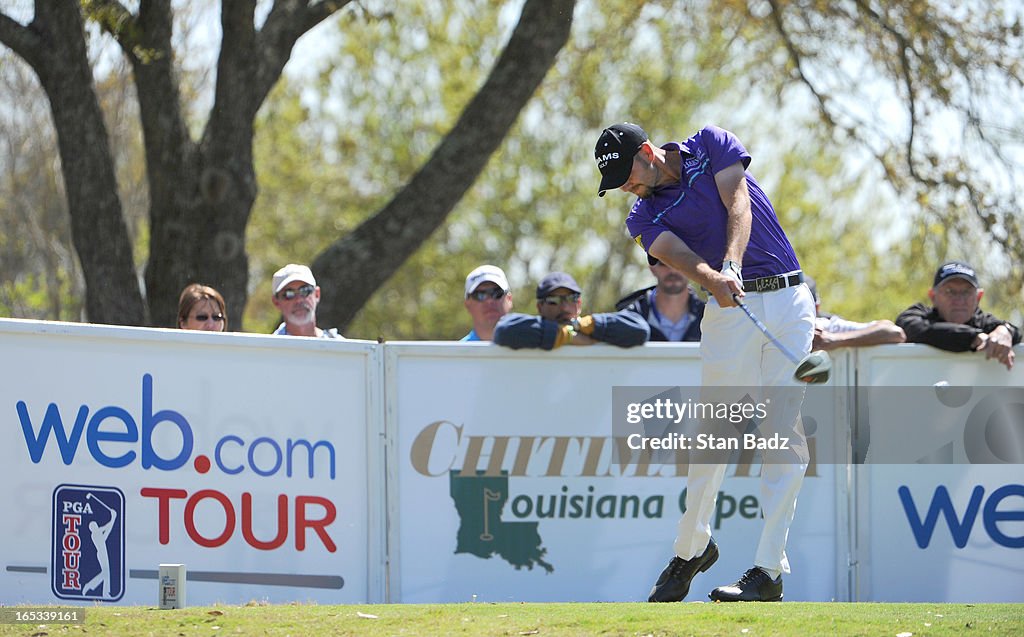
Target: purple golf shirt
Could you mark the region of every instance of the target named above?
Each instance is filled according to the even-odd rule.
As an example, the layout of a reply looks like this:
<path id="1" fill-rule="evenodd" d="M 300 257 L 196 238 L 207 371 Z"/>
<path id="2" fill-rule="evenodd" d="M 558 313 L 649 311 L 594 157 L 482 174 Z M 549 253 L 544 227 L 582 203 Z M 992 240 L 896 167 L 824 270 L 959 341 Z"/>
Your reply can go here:
<path id="1" fill-rule="evenodd" d="M 678 152 L 681 156 L 682 175 L 680 183 L 659 188 L 649 197 L 635 202 L 625 222 L 631 237 L 646 250 L 662 232 L 669 231 L 675 234 L 693 251 L 716 269 L 724 260 L 726 241 L 727 210 L 719 194 L 714 174 L 742 160 L 745 169 L 752 158 L 735 135 L 717 126 L 707 126 L 683 143 L 672 142 L 661 147 L 669 152 Z M 779 223 L 771 202 L 750 173 L 746 171 L 745 176 L 751 202 L 752 219 L 750 238 L 741 263 L 744 280 L 787 273 L 801 269 L 796 255 Z"/>

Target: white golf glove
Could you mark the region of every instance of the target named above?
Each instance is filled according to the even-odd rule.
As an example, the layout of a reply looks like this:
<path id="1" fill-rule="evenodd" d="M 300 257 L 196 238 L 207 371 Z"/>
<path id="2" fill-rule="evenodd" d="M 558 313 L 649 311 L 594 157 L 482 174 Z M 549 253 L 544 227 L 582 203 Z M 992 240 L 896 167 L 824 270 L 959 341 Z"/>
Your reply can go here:
<path id="1" fill-rule="evenodd" d="M 737 262 L 730 260 L 725 260 L 722 265 L 721 272 L 724 275 L 736 280 L 741 290 L 743 290 L 743 282 L 741 270 L 741 265 Z"/>

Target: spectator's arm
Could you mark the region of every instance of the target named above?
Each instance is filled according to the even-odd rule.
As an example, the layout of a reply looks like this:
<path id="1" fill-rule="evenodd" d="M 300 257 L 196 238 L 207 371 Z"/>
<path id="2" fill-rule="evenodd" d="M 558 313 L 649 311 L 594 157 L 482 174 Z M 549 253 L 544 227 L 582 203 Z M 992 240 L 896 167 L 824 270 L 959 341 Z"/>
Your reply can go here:
<path id="1" fill-rule="evenodd" d="M 622 311 L 613 313 L 597 313 L 580 318 L 580 331 L 594 340 L 622 347 L 631 347 L 643 344 L 648 341 L 650 334 L 650 327 L 646 320 L 637 313 L 628 311 Z"/>
<path id="2" fill-rule="evenodd" d="M 903 329 L 888 320 L 878 320 L 870 323 L 865 327 L 843 332 L 829 332 L 815 329 L 814 349 L 832 350 L 842 347 L 861 347 L 888 344 L 902 343 L 906 341 L 906 336 Z"/>
<path id="3" fill-rule="evenodd" d="M 1019 329 L 1007 322 L 1003 322 L 990 332 L 989 331 L 990 337 L 994 336 L 997 332 L 1004 332 L 1008 340 L 1011 345 L 1016 345 L 1021 343 L 1021 334 Z"/>
<path id="4" fill-rule="evenodd" d="M 1015 355 L 1013 351 L 1013 333 L 1010 326 L 1003 324 L 998 324 L 992 331 L 979 336 L 975 349 L 984 352 L 987 359 L 995 359 L 1006 366 L 1008 370 L 1013 368 Z"/>
<path id="5" fill-rule="evenodd" d="M 1003 324 L 1011 333 L 1011 339 L 1013 344 L 1016 345 L 1020 344 L 1022 341 L 1022 334 L 1021 329 L 1007 322 Z"/>
<path id="6" fill-rule="evenodd" d="M 932 310 L 922 304 L 915 304 L 900 314 L 895 324 L 904 330 L 907 342 L 925 344 L 948 351 L 957 352 L 971 351 L 975 338 L 983 331 L 968 325 L 931 320 L 930 315 Z"/>
<path id="7" fill-rule="evenodd" d="M 1021 331 L 1016 326 L 993 315 L 988 313 L 981 313 L 980 325 L 983 332 L 987 334 L 992 335 L 996 330 L 1005 331 L 1005 335 L 1009 340 L 1012 345 L 1020 344 L 1021 340 Z"/>
<path id="8" fill-rule="evenodd" d="M 529 348 L 537 348 L 550 350 L 561 344 L 560 337 L 564 340 L 564 332 L 556 322 L 546 320 L 541 317 L 517 313 L 510 313 L 500 318 L 495 327 L 492 339 L 494 343 L 514 349 Z"/>

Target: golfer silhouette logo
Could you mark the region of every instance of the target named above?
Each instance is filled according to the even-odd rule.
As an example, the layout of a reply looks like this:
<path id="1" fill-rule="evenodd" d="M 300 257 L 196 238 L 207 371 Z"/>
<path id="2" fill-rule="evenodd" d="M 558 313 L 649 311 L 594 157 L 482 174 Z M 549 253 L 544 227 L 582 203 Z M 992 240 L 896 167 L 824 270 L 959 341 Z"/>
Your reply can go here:
<path id="1" fill-rule="evenodd" d="M 124 593 L 124 495 L 117 488 L 79 485 L 60 485 L 54 490 L 53 499 L 52 553 L 51 564 L 51 587 L 56 596 L 63 599 L 106 601 L 118 601 Z"/>

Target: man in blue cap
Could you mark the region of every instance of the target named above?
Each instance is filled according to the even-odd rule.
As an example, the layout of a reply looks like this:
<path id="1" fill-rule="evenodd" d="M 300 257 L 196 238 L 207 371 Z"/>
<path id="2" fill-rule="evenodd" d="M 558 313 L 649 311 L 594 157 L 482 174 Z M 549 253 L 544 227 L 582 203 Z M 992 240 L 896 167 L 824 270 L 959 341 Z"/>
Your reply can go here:
<path id="1" fill-rule="evenodd" d="M 582 290 L 572 276 L 564 272 L 553 272 L 544 277 L 538 285 L 536 291 L 538 316 L 515 313 L 507 314 L 498 321 L 494 331 L 493 342 L 513 349 L 534 348 L 549 350 L 566 345 L 589 345 L 602 342 L 622 347 L 630 347 L 642 344 L 648 340 L 649 330 L 648 323 L 638 315 L 629 312 L 601 313 L 580 316 L 582 305 Z"/>

